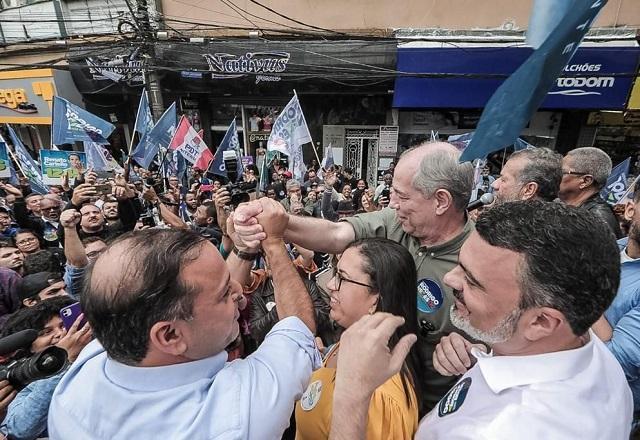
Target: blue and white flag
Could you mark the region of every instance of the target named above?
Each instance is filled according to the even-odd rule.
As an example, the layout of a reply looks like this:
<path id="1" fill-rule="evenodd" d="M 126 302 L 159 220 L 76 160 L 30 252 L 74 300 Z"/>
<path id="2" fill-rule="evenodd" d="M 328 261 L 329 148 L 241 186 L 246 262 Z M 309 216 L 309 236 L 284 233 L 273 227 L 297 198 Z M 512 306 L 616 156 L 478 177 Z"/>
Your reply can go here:
<path id="1" fill-rule="evenodd" d="M 49 192 L 48 187 L 44 184 L 43 179 L 39 165 L 34 161 L 13 129 L 8 123 L 7 128 L 14 147 L 14 153 L 21 169 L 25 176 L 29 181 L 32 191 L 39 194 L 46 194 Z"/>
<path id="2" fill-rule="evenodd" d="M 555 83 L 557 78 L 574 54 L 589 29 L 607 0 L 582 0 L 573 2 L 573 7 L 567 10 L 557 26 L 544 42 L 496 91 L 486 105 L 472 140 L 461 156 L 460 161 L 471 161 L 476 158 L 485 158 L 492 152 L 500 150 L 509 145 L 513 144 L 534 113 L 540 106 Z"/>
<path id="3" fill-rule="evenodd" d="M 136 118 L 135 127 L 135 131 L 139 133 L 141 137 L 148 133 L 152 129 L 154 125 L 152 115 L 149 104 L 147 91 L 144 89 L 142 94 L 140 100 Z"/>
<path id="4" fill-rule="evenodd" d="M 464 151 L 469 145 L 474 136 L 475 131 L 458 135 L 452 135 L 447 138 L 447 142 L 451 143 L 453 145 L 461 151 Z M 514 151 L 522 150 L 528 148 L 537 148 L 531 144 L 530 144 L 521 138 L 517 138 L 513 145 L 509 145 L 506 147 L 513 146 Z M 486 155 L 485 157 L 481 159 L 486 159 Z"/>
<path id="5" fill-rule="evenodd" d="M 294 178 L 299 181 L 302 181 L 306 171 L 306 167 L 303 160 L 302 145 L 313 142 L 297 96 L 294 96 L 280 114 L 273 125 L 267 144 L 267 151 L 278 151 L 288 156 L 289 160 L 289 167 L 293 172 Z"/>
<path id="6" fill-rule="evenodd" d="M 242 177 L 243 167 L 240 152 L 240 147 L 235 118 L 234 118 L 227 130 L 224 137 L 217 150 L 208 172 L 220 176 L 227 177 L 227 173 L 223 159 L 224 151 L 235 151 L 238 165 L 238 181 Z"/>
<path id="7" fill-rule="evenodd" d="M 176 106 L 174 102 L 165 112 L 149 132 L 143 137 L 131 156 L 137 163 L 147 169 L 153 162 L 155 157 L 158 153 L 161 146 L 167 149 L 175 132 L 177 119 Z"/>
<path id="8" fill-rule="evenodd" d="M 107 139 L 116 127 L 114 125 L 67 101 L 66 99 L 54 96 L 53 110 L 52 143 L 58 145 L 80 141 L 93 141 L 102 144 L 108 144 Z"/>
<path id="9" fill-rule="evenodd" d="M 620 202 L 620 201 L 627 191 L 627 182 L 631 158 L 629 157 L 613 168 L 611 173 L 607 180 L 607 181 L 600 193 L 601 198 L 605 200 L 608 204 L 614 205 Z"/>
<path id="10" fill-rule="evenodd" d="M 324 151 L 324 155 L 318 175 L 322 179 L 324 179 L 324 173 L 332 167 L 334 166 L 334 162 L 333 153 L 332 143 L 330 143 L 325 152 Z"/>
<path id="11" fill-rule="evenodd" d="M 87 165 L 95 171 L 110 171 L 111 169 L 110 165 L 104 155 L 101 145 L 97 143 L 89 141 L 84 141 L 83 143 L 87 161 Z"/>

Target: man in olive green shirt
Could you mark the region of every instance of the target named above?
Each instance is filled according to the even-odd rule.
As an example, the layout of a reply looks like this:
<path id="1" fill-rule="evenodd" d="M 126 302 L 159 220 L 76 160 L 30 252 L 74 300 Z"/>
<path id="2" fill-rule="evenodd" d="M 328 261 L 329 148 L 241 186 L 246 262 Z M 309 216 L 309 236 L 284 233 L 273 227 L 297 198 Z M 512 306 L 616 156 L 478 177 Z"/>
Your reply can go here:
<path id="1" fill-rule="evenodd" d="M 369 237 L 386 237 L 402 244 L 413 255 L 417 270 L 417 309 L 420 332 L 417 346 L 422 365 L 417 374 L 422 378 L 420 394 L 426 410 L 432 408 L 455 381 L 455 378 L 441 376 L 434 369 L 432 363 L 433 352 L 441 337 L 453 331 L 449 316 L 453 298 L 452 290 L 443 283 L 442 277 L 457 265 L 459 250 L 473 228 L 466 216 L 466 208 L 473 187 L 473 169 L 470 163 L 458 164 L 459 152 L 454 146 L 446 143 L 427 143 L 406 152 L 396 166 L 389 207 L 377 212 L 360 214 L 337 223 L 306 217 L 290 216 L 285 236 L 286 240 L 316 251 L 338 254 L 350 243 L 357 239 Z M 235 229 L 242 240 L 253 247 L 266 236 L 254 218 L 259 212 L 259 204 L 239 206 L 234 215 Z"/>

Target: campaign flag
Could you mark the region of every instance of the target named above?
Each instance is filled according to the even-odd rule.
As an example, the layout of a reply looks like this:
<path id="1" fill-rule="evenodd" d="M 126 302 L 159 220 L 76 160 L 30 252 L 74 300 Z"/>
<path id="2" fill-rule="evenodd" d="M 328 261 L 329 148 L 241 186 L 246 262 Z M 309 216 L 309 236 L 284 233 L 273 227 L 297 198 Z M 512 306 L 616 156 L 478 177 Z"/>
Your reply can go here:
<path id="1" fill-rule="evenodd" d="M 154 125 L 152 115 L 149 104 L 148 95 L 146 89 L 142 93 L 140 100 L 138 109 L 136 117 L 135 127 L 135 131 L 139 133 L 141 137 L 148 133 L 152 129 Z"/>
<path id="2" fill-rule="evenodd" d="M 447 142 L 451 143 L 453 145 L 461 151 L 463 151 L 467 148 L 474 136 L 475 131 L 458 135 L 452 135 L 447 138 Z M 521 138 L 517 138 L 513 145 L 509 145 L 506 147 L 513 146 L 515 152 L 516 151 L 528 148 L 537 148 L 531 144 L 530 144 Z"/>
<path id="3" fill-rule="evenodd" d="M 324 172 L 330 169 L 334 165 L 333 152 L 332 144 L 330 143 L 325 152 L 324 151 L 324 156 L 322 160 L 320 170 L 318 171 L 318 175 L 322 180 L 324 177 Z"/>
<path id="4" fill-rule="evenodd" d="M 87 159 L 87 165 L 95 171 L 109 171 L 112 169 L 105 156 L 101 145 L 97 143 L 89 141 L 84 141 L 83 144 Z"/>
<path id="5" fill-rule="evenodd" d="M 532 7 L 526 32 L 526 43 L 535 49 L 539 48 L 559 23 L 565 15 L 568 9 L 572 7 L 575 0 L 534 0 Z"/>
<path id="6" fill-rule="evenodd" d="M 9 183 L 14 186 L 18 186 L 19 184 L 19 179 L 14 167 L 11 161 L 9 161 L 9 165 L 10 173 Z"/>
<path id="7" fill-rule="evenodd" d="M 290 167 L 296 179 L 302 182 L 306 169 L 303 159 L 302 145 L 313 142 L 297 96 L 295 93 L 293 97 L 278 117 L 273 125 L 267 144 L 267 151 L 278 151 L 288 156 Z"/>
<path id="8" fill-rule="evenodd" d="M 629 157 L 613 168 L 609 176 L 605 185 L 600 193 L 601 198 L 605 200 L 608 203 L 612 205 L 619 203 L 627 191 L 627 181 L 630 165 L 631 158 Z"/>
<path id="9" fill-rule="evenodd" d="M 46 185 L 44 184 L 42 174 L 37 163 L 32 158 L 11 126 L 7 123 L 7 128 L 14 147 L 14 153 L 18 163 L 24 175 L 29 181 L 32 191 L 39 194 L 47 194 L 49 191 Z"/>
<path id="10" fill-rule="evenodd" d="M 107 137 L 116 129 L 114 125 L 67 101 L 66 99 L 54 96 L 53 112 L 52 141 L 53 145 L 60 145 L 66 143 L 73 143 L 76 141 L 93 141 L 102 144 L 108 144 Z"/>
<path id="11" fill-rule="evenodd" d="M 223 159 L 224 151 L 235 151 L 236 153 L 238 165 L 238 179 L 240 179 L 242 167 L 241 158 L 239 152 L 239 140 L 237 132 L 236 121 L 234 118 L 227 130 L 217 150 L 208 172 L 220 176 L 227 177 L 227 173 Z"/>
<path id="12" fill-rule="evenodd" d="M 540 106 L 555 83 L 557 78 L 574 54 L 583 38 L 607 0 L 585 0 L 575 2 L 573 7 L 566 10 L 558 25 L 544 42 L 496 91 L 486 105 L 472 140 L 461 156 L 460 161 L 470 161 L 474 159 L 487 157 L 489 153 L 499 150 L 513 143 L 530 120 L 531 116 Z"/>
<path id="13" fill-rule="evenodd" d="M 86 154 L 83 152 L 70 151 L 50 150 L 39 149 L 40 161 L 40 165 L 44 183 L 48 185 L 61 185 L 63 175 L 68 176 L 70 185 L 74 185 L 75 181 L 80 175 L 85 173 L 86 167 Z"/>
<path id="14" fill-rule="evenodd" d="M 172 140 L 169 145 L 169 148 L 180 152 L 182 156 L 196 168 L 203 170 L 207 170 L 210 164 L 213 159 L 213 155 L 207 146 L 184 115 L 181 118 Z"/>
<path id="15" fill-rule="evenodd" d="M 134 160 L 140 165 L 147 169 L 153 162 L 155 157 L 158 153 L 161 146 L 167 147 L 171 142 L 173 136 L 176 131 L 176 123 L 177 115 L 175 101 L 163 114 L 150 131 L 143 136 L 138 145 L 131 155 Z"/>

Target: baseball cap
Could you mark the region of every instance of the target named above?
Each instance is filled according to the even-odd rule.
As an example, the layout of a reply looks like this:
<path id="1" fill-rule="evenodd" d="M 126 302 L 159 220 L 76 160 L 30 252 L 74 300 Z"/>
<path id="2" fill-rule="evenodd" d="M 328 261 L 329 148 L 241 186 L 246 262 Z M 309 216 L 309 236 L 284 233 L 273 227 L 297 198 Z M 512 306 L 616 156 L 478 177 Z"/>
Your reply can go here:
<path id="1" fill-rule="evenodd" d="M 283 174 L 284 176 L 288 178 L 292 178 L 292 172 L 290 171 L 285 171 Z"/>
<path id="2" fill-rule="evenodd" d="M 48 272 L 38 272 L 40 273 L 31 274 L 23 277 L 19 284 L 18 293 L 20 300 L 31 298 L 38 295 L 38 293 L 55 283 L 62 281 L 62 276 L 60 273 Z"/>

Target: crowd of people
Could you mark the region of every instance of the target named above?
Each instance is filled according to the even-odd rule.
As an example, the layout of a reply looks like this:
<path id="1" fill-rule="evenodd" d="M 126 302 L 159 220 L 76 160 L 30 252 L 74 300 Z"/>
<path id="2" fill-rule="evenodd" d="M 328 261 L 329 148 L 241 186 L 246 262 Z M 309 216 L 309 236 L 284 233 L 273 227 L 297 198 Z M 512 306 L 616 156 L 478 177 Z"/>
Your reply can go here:
<path id="1" fill-rule="evenodd" d="M 0 348 L 4 339 L 35 330 L 29 341 L 2 354 L 2 372 L 55 346 L 67 354 L 63 369 L 23 384 L 6 374 L 0 384 L 0 433 L 10 439 L 218 438 L 241 439 L 509 439 L 625 439 L 631 436 L 640 411 L 640 269 L 640 189 L 619 217 L 599 195 L 613 167 L 609 155 L 597 148 L 576 148 L 564 156 L 543 147 L 514 152 L 493 177 L 488 167 L 474 180 L 474 165 L 459 162 L 460 150 L 445 142 L 428 142 L 407 150 L 372 187 L 348 167 L 321 168 L 314 161 L 300 180 L 277 159 L 271 165 L 262 193 L 256 167 L 244 168 L 241 186 L 196 169 L 188 176 L 159 178 L 158 173 L 132 166 L 127 174 L 101 178 L 90 169 L 44 195 L 34 194 L 25 179 L 18 185 L 0 182 Z M 468 202 L 486 191 L 495 194 L 494 203 L 469 212 Z"/>

